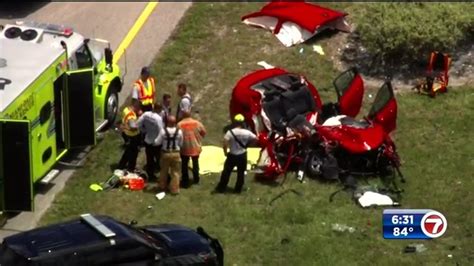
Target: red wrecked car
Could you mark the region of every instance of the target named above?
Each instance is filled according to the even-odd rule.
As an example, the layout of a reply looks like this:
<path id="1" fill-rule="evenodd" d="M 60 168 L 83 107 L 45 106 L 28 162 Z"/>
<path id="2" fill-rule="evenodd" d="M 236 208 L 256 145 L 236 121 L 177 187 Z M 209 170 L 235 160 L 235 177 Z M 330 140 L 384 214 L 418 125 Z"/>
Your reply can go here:
<path id="1" fill-rule="evenodd" d="M 390 134 L 396 128 L 397 104 L 390 81 L 386 81 L 379 90 L 369 114 L 362 120 L 355 119 L 360 110 L 364 92 L 363 80 L 355 68 L 349 69 L 338 76 L 333 83 L 338 96 L 338 102 L 323 104 L 316 88 L 304 76 L 290 73 L 280 67 L 255 71 L 243 77 L 234 87 L 230 104 L 230 113 L 232 117 L 238 113 L 243 114 L 250 129 L 258 135 L 259 143 L 262 149 L 255 171 L 260 178 L 266 180 L 275 180 L 281 175 L 294 170 L 302 180 L 303 175 L 315 178 L 321 177 L 330 180 L 335 180 L 357 175 L 391 177 L 398 173 L 404 183 L 403 176 L 399 170 L 400 160 Z"/>
<path id="2" fill-rule="evenodd" d="M 335 29 L 346 32 L 350 32 L 350 27 L 344 18 L 349 14 L 312 4 L 303 2 L 270 2 L 259 11 L 246 15 L 242 17 L 242 22 L 248 25 L 270 30 L 286 47 L 298 44 L 304 42 L 319 33 L 326 29 Z"/>

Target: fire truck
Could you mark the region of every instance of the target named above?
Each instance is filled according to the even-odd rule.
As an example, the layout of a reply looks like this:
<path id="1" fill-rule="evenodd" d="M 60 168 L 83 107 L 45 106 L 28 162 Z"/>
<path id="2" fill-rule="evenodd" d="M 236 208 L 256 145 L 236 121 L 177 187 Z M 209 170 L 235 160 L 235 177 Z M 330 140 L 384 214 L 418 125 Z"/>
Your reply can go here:
<path id="1" fill-rule="evenodd" d="M 36 183 L 49 183 L 55 175 L 53 167 L 72 148 L 88 146 L 96 144 L 96 132 L 103 130 L 113 123 L 117 115 L 118 105 L 118 94 L 123 86 L 119 67 L 114 63 L 110 44 L 105 40 L 85 38 L 70 27 L 31 22 L 18 23 L 14 25 L 5 25 L 0 27 L 0 211 L 30 211 L 34 209 L 34 188 Z"/>

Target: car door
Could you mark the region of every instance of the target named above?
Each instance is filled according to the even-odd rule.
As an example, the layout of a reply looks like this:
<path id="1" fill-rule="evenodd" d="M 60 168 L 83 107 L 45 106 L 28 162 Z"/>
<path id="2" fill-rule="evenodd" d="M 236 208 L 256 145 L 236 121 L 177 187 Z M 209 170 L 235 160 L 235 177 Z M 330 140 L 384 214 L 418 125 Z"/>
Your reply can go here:
<path id="1" fill-rule="evenodd" d="M 338 98 L 339 113 L 347 116 L 354 117 L 358 114 L 361 108 L 364 92 L 364 88 L 363 81 L 361 77 L 356 68 L 352 68 L 340 74 L 333 82 Z"/>
<path id="2" fill-rule="evenodd" d="M 373 104 L 371 108 L 367 117 L 371 121 L 376 124 L 380 124 L 384 129 L 386 133 L 390 133 L 396 128 L 397 112 L 397 103 L 394 94 L 392 85 L 390 81 L 386 81 L 379 90 L 376 96 Z"/>

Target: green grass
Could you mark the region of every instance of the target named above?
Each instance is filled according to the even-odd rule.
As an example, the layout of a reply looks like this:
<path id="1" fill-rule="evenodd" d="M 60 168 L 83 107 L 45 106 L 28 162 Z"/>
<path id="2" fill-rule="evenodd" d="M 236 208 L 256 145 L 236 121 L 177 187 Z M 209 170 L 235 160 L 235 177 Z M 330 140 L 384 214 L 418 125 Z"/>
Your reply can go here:
<path id="1" fill-rule="evenodd" d="M 309 180 L 303 184 L 290 177 L 282 188 L 255 183 L 250 176 L 245 182 L 249 190 L 241 195 L 210 195 L 211 191 L 218 179 L 217 175 L 203 176 L 201 185 L 184 191 L 177 197 L 168 196 L 159 202 L 152 191 L 131 192 L 121 189 L 98 193 L 88 190 L 89 184 L 104 181 L 111 174 L 110 165 L 116 163 L 120 156 L 120 135 L 109 131 L 102 142 L 90 152 L 84 168 L 78 169 L 43 218 L 40 224 L 48 224 L 76 217 L 79 213 L 90 212 L 111 215 L 123 221 L 135 219 L 144 224 L 172 222 L 194 227 L 201 225 L 211 234 L 219 238 L 225 247 L 226 265 L 392 265 L 398 264 L 473 265 L 474 261 L 472 196 L 474 167 L 472 135 L 474 127 L 471 121 L 474 116 L 474 93 L 471 87 L 449 91 L 446 95 L 432 99 L 411 93 L 397 94 L 399 106 L 398 127 L 395 137 L 403 163 L 402 170 L 408 178 L 402 203 L 404 208 L 431 208 L 442 212 L 446 215 L 449 225 L 447 232 L 442 238 L 431 241 L 405 241 L 383 240 L 381 230 L 382 209 L 361 209 L 352 202 L 347 194 L 338 194 L 333 203 L 328 202 L 329 195 L 340 187 L 336 185 Z M 154 70 L 158 77 L 158 89 L 174 93 L 177 82 L 185 82 L 189 84 L 202 120 L 209 132 L 206 143 L 219 145 L 223 126 L 228 121 L 228 104 L 232 87 L 242 75 L 259 68 L 255 63 L 262 60 L 305 75 L 319 88 L 330 87 L 333 78 L 337 75 L 329 58 L 317 55 L 309 44 L 285 49 L 270 33 L 242 25 L 239 17 L 260 7 L 260 3 L 245 4 L 241 3 L 210 4 L 201 3 L 193 5 L 172 37 L 155 60 Z M 402 250 L 406 245 L 419 242 L 429 249 L 421 254 L 403 254 Z M 357 228 L 354 233 L 332 232 L 331 225 L 335 223 L 345 224 Z M 270 206 L 270 200 L 289 187 L 304 193 L 302 197 L 292 194 L 287 194 Z M 333 90 L 321 90 L 322 99 L 334 100 L 335 96 Z M 319 40 L 325 50 L 330 48 L 331 38 Z M 304 47 L 304 53 L 299 53 L 300 47 Z M 364 8 L 359 3 L 356 8 Z"/>

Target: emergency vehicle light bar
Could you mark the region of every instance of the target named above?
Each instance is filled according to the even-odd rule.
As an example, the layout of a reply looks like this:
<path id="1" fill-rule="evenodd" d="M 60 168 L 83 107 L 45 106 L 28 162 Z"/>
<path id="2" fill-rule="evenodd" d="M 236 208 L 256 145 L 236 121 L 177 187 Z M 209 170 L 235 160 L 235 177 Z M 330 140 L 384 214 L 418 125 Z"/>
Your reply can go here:
<path id="1" fill-rule="evenodd" d="M 73 33 L 74 32 L 72 27 L 67 27 L 63 25 L 59 25 L 47 23 L 42 23 L 31 21 L 18 21 L 15 23 L 19 26 L 23 26 L 37 28 L 42 29 L 44 32 L 63 36 L 68 37 L 70 37 Z"/>

